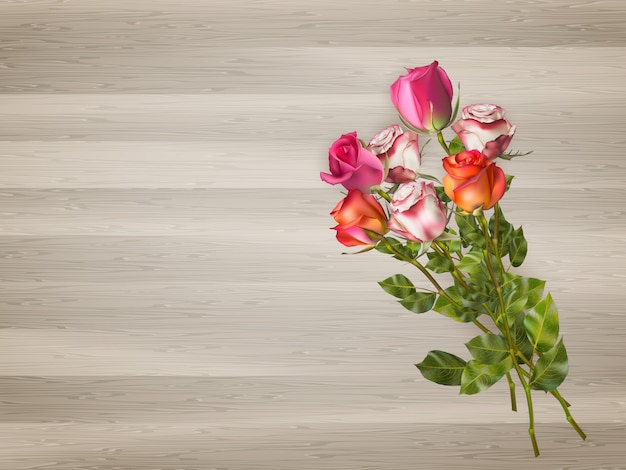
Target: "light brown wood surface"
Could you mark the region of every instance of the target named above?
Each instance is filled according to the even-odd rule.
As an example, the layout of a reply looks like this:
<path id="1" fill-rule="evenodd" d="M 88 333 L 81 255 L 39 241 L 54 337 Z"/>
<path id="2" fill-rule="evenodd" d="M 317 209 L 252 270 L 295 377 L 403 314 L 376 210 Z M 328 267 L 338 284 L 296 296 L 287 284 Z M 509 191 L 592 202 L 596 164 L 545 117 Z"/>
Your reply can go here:
<path id="1" fill-rule="evenodd" d="M 0 1 L 0 430 L 0 470 L 51 469 L 210 470 L 493 469 L 626 469 L 626 267 L 626 162 L 626 6 L 621 0 L 489 1 L 179 0 Z M 511 149 L 535 151 L 532 155 L 501 164 L 516 179 L 502 204 L 510 221 L 523 225 L 531 250 L 520 272 L 545 279 L 557 303 L 570 361 L 570 375 L 561 389 L 590 439 L 580 442 L 552 397 L 536 394 L 537 433 L 542 456 L 535 461 L 528 440 L 526 410 L 519 388 L 520 412 L 511 413 L 505 382 L 477 396 L 458 396 L 458 391 L 427 382 L 414 367 L 431 348 L 466 355 L 463 344 L 476 333 L 473 328 L 429 313 L 419 316 L 406 312 L 375 284 L 395 272 L 410 273 L 414 282 L 426 285 L 417 272 L 376 252 L 344 257 L 345 248 L 335 241 L 329 214 L 342 192 L 319 181 L 319 172 L 327 168 L 327 148 L 340 134 L 355 130 L 365 139 L 397 120 L 387 89 L 404 68 L 427 64 L 436 58 L 461 88 L 462 105 L 486 101 L 503 105 L 518 130 Z M 441 176 L 436 141 L 424 150 L 424 168 Z"/>

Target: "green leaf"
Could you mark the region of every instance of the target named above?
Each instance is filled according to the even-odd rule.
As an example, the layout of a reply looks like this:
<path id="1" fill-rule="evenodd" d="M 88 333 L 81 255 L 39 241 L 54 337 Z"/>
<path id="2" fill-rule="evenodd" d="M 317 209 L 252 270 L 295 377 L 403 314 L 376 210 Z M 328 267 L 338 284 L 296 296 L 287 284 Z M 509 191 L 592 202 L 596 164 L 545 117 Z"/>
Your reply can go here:
<path id="1" fill-rule="evenodd" d="M 383 237 L 389 244 L 394 250 L 409 258 L 413 258 L 411 251 L 411 249 L 407 248 L 402 242 L 394 238 L 388 237 Z M 375 246 L 376 250 L 382 253 L 388 254 L 392 254 L 394 258 L 398 259 L 402 259 L 402 258 L 394 254 L 394 252 L 388 248 L 382 240 Z"/>
<path id="2" fill-rule="evenodd" d="M 412 258 L 416 258 L 420 253 L 423 247 L 423 244 L 415 241 L 407 240 L 406 245 L 407 249 L 411 251 Z"/>
<path id="3" fill-rule="evenodd" d="M 489 230 L 492 237 L 495 236 L 495 227 L 496 213 L 498 219 L 497 242 L 497 246 L 500 257 L 503 257 L 507 255 L 509 251 L 509 245 L 515 228 L 507 221 L 499 205 L 494 209 L 494 214 L 490 217 L 489 224 Z"/>
<path id="4" fill-rule="evenodd" d="M 534 278 L 525 278 L 527 282 L 528 286 L 528 300 L 525 308 L 532 308 L 541 300 L 545 286 L 546 281 Z"/>
<path id="5" fill-rule="evenodd" d="M 466 253 L 457 265 L 457 267 L 459 270 L 470 274 L 482 272 L 481 264 L 484 258 L 483 252 L 475 250 L 469 251 L 471 252 Z"/>
<path id="6" fill-rule="evenodd" d="M 505 359 L 509 354 L 509 347 L 507 341 L 502 335 L 490 334 L 485 333 L 475 337 L 465 344 L 474 359 L 484 364 L 495 364 Z"/>
<path id="7" fill-rule="evenodd" d="M 523 262 L 527 254 L 527 242 L 524 236 L 522 227 L 520 227 L 513 232 L 511 241 L 509 245 L 509 258 L 511 262 L 512 266 L 516 267 L 520 266 Z"/>
<path id="8" fill-rule="evenodd" d="M 509 356 L 502 361 L 495 364 L 483 364 L 477 361 L 472 360 L 467 363 L 461 377 L 461 386 L 460 393 L 470 395 L 479 393 L 490 387 L 502 378 L 513 366 L 513 362 Z"/>
<path id="9" fill-rule="evenodd" d="M 451 202 L 451 200 L 447 195 L 444 190 L 443 186 L 435 186 L 435 189 L 440 200 L 445 204 Z"/>
<path id="10" fill-rule="evenodd" d="M 402 274 L 395 274 L 382 281 L 377 283 L 388 293 L 396 297 L 403 299 L 409 296 L 415 292 L 415 286 L 407 277 Z"/>
<path id="11" fill-rule="evenodd" d="M 383 242 L 382 240 L 376 244 L 375 249 L 375 250 L 385 254 L 392 254 L 392 253 Z M 383 237 L 384 238 L 388 241 L 393 240 L 395 240 L 394 239 Z"/>
<path id="12" fill-rule="evenodd" d="M 441 273 L 450 272 L 454 270 L 454 262 L 444 255 L 437 252 L 428 252 L 427 256 L 429 260 L 425 267 L 436 273 Z"/>
<path id="13" fill-rule="evenodd" d="M 551 349 L 556 342 L 559 333 L 558 310 L 549 292 L 546 297 L 533 308 L 529 311 L 524 320 L 524 326 L 534 350 L 545 352 Z"/>
<path id="14" fill-rule="evenodd" d="M 509 285 L 503 297 L 506 310 L 505 312 L 509 325 L 513 325 L 517 317 L 526 307 L 528 296 L 528 286 L 524 278 L 520 276 L 517 276 Z"/>
<path id="15" fill-rule="evenodd" d="M 415 313 L 422 313 L 430 311 L 435 303 L 436 295 L 435 293 L 415 292 L 398 302 L 409 310 Z"/>
<path id="16" fill-rule="evenodd" d="M 441 241 L 447 248 L 449 252 L 454 253 L 461 251 L 462 241 L 459 235 L 453 229 L 449 228 L 441 236 L 437 238 L 437 241 Z"/>
<path id="17" fill-rule="evenodd" d="M 472 309 L 462 306 L 458 292 L 454 286 L 451 286 L 443 291 L 456 303 L 451 303 L 444 295 L 440 295 L 437 299 L 434 305 L 433 310 L 445 316 L 452 318 L 457 321 L 462 322 L 473 322 L 481 313 Z"/>
<path id="18" fill-rule="evenodd" d="M 428 353 L 424 360 L 420 363 L 415 365 L 426 379 L 442 385 L 461 385 L 461 377 L 466 364 L 464 360 L 452 354 L 438 350 L 433 350 Z"/>
<path id="19" fill-rule="evenodd" d="M 464 151 L 466 149 L 465 148 L 461 140 L 458 136 L 455 136 L 450 142 L 448 148 L 449 146 L 450 153 L 451 155 L 455 155 Z"/>
<path id="20" fill-rule="evenodd" d="M 506 185 L 506 187 L 505 192 L 509 190 L 513 179 L 514 179 L 514 176 L 512 175 L 505 175 Z"/>
<path id="21" fill-rule="evenodd" d="M 492 292 L 488 291 L 494 287 L 490 279 L 488 279 L 481 273 L 471 275 L 470 277 L 464 279 L 464 284 L 459 282 L 455 277 L 454 281 L 456 289 L 459 296 L 459 299 L 463 306 L 476 310 L 486 314 L 489 313 L 481 304 L 486 303 L 493 299 Z M 465 283 L 468 287 L 467 289 L 464 285 Z"/>
<path id="22" fill-rule="evenodd" d="M 487 246 L 482 231 L 477 225 L 475 217 L 471 215 L 461 215 L 457 214 L 455 218 L 462 240 L 464 246 L 472 245 L 472 246 L 483 249 Z"/>
<path id="23" fill-rule="evenodd" d="M 527 296 L 527 301 L 523 309 L 528 309 L 534 307 L 542 298 L 546 281 L 534 278 L 527 278 L 511 273 L 505 273 L 504 277 L 504 281 L 502 285 L 503 292 L 506 294 L 515 289 L 521 289 Z"/>
<path id="24" fill-rule="evenodd" d="M 525 358 L 530 360 L 534 354 L 534 350 L 532 345 L 530 342 L 524 326 L 525 315 L 522 314 L 517 316 L 514 324 L 510 328 L 512 336 L 515 340 L 516 344 L 518 348 Z M 521 358 L 517 360 L 520 363 L 525 363 Z"/>
<path id="25" fill-rule="evenodd" d="M 541 356 L 535 365 L 530 383 L 531 388 L 539 390 L 554 390 L 563 382 L 567 375 L 569 370 L 567 353 L 562 338 L 558 344 Z"/>

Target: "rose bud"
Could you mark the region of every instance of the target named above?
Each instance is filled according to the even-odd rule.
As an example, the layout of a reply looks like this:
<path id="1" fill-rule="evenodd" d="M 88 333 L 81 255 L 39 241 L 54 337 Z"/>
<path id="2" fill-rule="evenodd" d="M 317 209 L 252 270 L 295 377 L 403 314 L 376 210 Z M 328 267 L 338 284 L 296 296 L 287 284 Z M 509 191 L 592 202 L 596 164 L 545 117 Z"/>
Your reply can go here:
<path id="1" fill-rule="evenodd" d="M 330 214 L 336 221 L 338 225 L 332 228 L 337 231 L 336 237 L 339 242 L 346 246 L 371 245 L 375 244 L 387 231 L 387 218 L 381 206 L 378 202 L 375 197 L 370 194 L 363 194 L 359 189 L 350 189 L 347 196 L 338 203 Z M 369 236 L 375 233 L 381 236 L 372 238 Z"/>
<path id="2" fill-rule="evenodd" d="M 509 145 L 515 132 L 516 126 L 512 125 L 504 118 L 505 114 L 505 110 L 498 106 L 491 104 L 474 104 L 463 108 L 462 112 L 463 118 L 455 123 L 452 127 L 453 131 L 458 135 L 467 150 L 478 150 L 490 159 L 494 159 L 504 152 Z"/>
<path id="3" fill-rule="evenodd" d="M 418 135 L 412 132 L 405 132 L 397 125 L 393 125 L 382 130 L 371 139 L 367 148 L 380 159 L 383 166 L 387 157 L 389 170 L 385 181 L 391 183 L 404 183 L 415 180 L 417 176 L 417 171 L 420 165 L 420 156 L 418 144 Z"/>
<path id="4" fill-rule="evenodd" d="M 435 61 L 430 65 L 407 70 L 409 74 L 399 77 L 391 86 L 391 97 L 393 104 L 403 119 L 417 130 L 430 133 L 437 132 L 446 127 L 451 119 L 453 90 L 452 85 L 445 71 L 437 66 L 439 62 Z"/>
<path id="5" fill-rule="evenodd" d="M 490 209 L 501 199 L 505 192 L 506 182 L 504 172 L 478 150 L 469 150 L 443 159 L 443 165 L 447 175 L 443 177 L 444 191 L 456 205 L 465 211 L 472 212 L 477 208 Z"/>
<path id="6" fill-rule="evenodd" d="M 379 158 L 363 147 L 357 137 L 356 131 L 351 133 L 342 135 L 338 140 L 333 143 L 329 150 L 329 165 L 331 174 L 321 172 L 320 176 L 322 180 L 332 185 L 341 184 L 347 189 L 359 189 L 365 192 L 369 192 L 370 188 L 381 183 L 384 175 L 384 167 Z"/>
<path id="7" fill-rule="evenodd" d="M 407 183 L 401 186 L 393 195 L 390 205 L 390 212 L 389 229 L 407 239 L 418 242 L 432 241 L 444 232 L 447 222 L 446 211 L 436 192 L 433 183 L 427 183 L 422 181 Z"/>

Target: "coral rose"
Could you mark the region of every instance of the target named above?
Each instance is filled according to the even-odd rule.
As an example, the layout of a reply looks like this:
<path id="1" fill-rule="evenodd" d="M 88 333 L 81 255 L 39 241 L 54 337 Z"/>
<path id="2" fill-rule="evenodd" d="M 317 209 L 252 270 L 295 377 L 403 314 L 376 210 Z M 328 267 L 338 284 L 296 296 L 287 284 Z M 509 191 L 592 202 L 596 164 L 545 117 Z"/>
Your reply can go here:
<path id="1" fill-rule="evenodd" d="M 332 228 L 337 231 L 336 237 L 339 242 L 346 246 L 373 245 L 387 232 L 387 218 L 381 206 L 378 202 L 375 197 L 370 194 L 363 194 L 359 189 L 352 189 L 348 191 L 348 195 L 338 203 L 330 214 L 336 221 L 338 225 Z M 380 236 L 373 236 L 377 234 Z"/>
<path id="2" fill-rule="evenodd" d="M 503 171 L 479 151 L 469 150 L 443 159 L 443 165 L 447 175 L 443 177 L 444 191 L 456 205 L 467 212 L 471 212 L 480 207 L 488 209 L 494 206 L 504 195 L 506 188 L 506 179 Z"/>

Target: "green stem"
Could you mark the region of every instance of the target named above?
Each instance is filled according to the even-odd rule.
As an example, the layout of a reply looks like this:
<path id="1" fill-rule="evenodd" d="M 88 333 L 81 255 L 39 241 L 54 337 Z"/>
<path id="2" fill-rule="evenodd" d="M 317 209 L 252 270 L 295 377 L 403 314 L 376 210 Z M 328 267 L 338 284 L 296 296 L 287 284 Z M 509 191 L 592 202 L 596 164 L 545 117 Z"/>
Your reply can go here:
<path id="1" fill-rule="evenodd" d="M 529 413 L 529 434 L 532 444 L 535 457 L 538 457 L 540 454 L 537 443 L 534 428 L 534 414 L 530 388 L 520 375 L 524 388 L 527 400 L 528 409 Z"/>
<path id="2" fill-rule="evenodd" d="M 445 151 L 447 155 L 452 155 L 449 148 L 444 139 L 443 135 L 441 131 L 440 130 L 437 134 L 438 140 L 440 144 Z"/>
<path id="3" fill-rule="evenodd" d="M 515 341 L 513 341 L 506 316 L 506 308 L 502 294 L 502 290 L 494 271 L 491 263 L 489 247 L 492 241 L 488 232 L 488 224 L 486 219 L 482 213 L 479 217 L 479 222 L 482 228 L 486 242 L 485 257 L 487 267 L 498 296 L 501 313 L 504 317 L 502 322 L 505 336 L 509 345 L 509 353 L 513 362 L 513 367 L 515 368 L 525 393 L 528 407 L 529 417 L 529 428 L 528 432 L 531 440 L 535 457 L 539 456 L 539 451 L 536 439 L 534 427 L 534 413 L 530 385 L 525 381 L 524 372 L 519 366 L 515 350 L 517 349 Z"/>
<path id="4" fill-rule="evenodd" d="M 386 192 L 381 189 L 378 189 L 377 192 L 378 196 L 379 195 L 389 202 L 393 201 L 392 200 L 392 198 Z"/>
<path id="5" fill-rule="evenodd" d="M 565 413 L 567 420 L 583 440 L 586 440 L 586 435 L 574 419 L 568 409 L 569 403 L 563 398 L 558 390 L 549 391 L 560 403 Z M 534 420 L 532 416 L 532 401 L 530 395 L 530 390 L 523 380 L 525 391 L 527 394 L 527 399 L 529 403 L 529 412 L 532 422 L 529 431 L 535 452 L 535 456 L 539 455 L 536 445 L 534 431 Z M 511 343 L 514 349 L 515 354 L 521 358 L 523 362 L 527 364 L 531 371 L 535 368 L 531 360 L 527 359 L 517 346 L 510 336 L 510 332 L 506 318 L 503 322 L 507 331 L 507 339 L 511 339 Z M 502 297 L 501 290 L 494 273 L 487 250 L 486 257 L 487 266 L 495 286 L 498 292 L 502 312 L 506 312 Z M 488 238 L 487 223 L 485 218 L 482 215 L 479 220 L 486 238 Z M 520 372 L 528 378 L 530 378 L 530 374 L 519 367 L 515 357 L 514 358 L 518 375 Z M 496 216 L 494 232 L 494 237 L 497 236 L 498 212 L 496 207 Z M 488 245 L 494 241 L 490 239 L 487 241 Z M 493 250 L 498 250 L 492 244 Z"/>
<path id="6" fill-rule="evenodd" d="M 437 251 L 447 257 L 452 263 L 454 268 L 451 274 L 465 289 L 469 291 L 470 289 L 469 285 L 465 282 L 463 272 L 459 271 L 451 255 L 445 246 L 439 242 L 434 242 L 431 246 Z"/>
<path id="7" fill-rule="evenodd" d="M 479 321 L 478 320 L 474 320 L 473 323 L 480 329 L 485 333 L 489 334 L 493 334 L 490 330 Z"/>
<path id="8" fill-rule="evenodd" d="M 576 422 L 569 411 L 568 407 L 569 405 L 565 399 L 561 396 L 557 389 L 550 391 L 550 392 L 560 403 L 565 413 L 567 420 L 570 424 L 576 431 L 582 439 L 582 440 L 586 440 L 586 435 Z"/>
<path id="9" fill-rule="evenodd" d="M 449 297 L 441 286 L 433 277 L 423 265 L 416 260 L 408 257 L 404 255 L 400 252 L 394 249 L 394 247 L 384 238 L 381 239 L 387 249 L 394 253 L 397 256 L 416 267 L 422 272 L 433 285 L 436 289 L 438 294 L 443 296 L 447 298 L 451 303 L 456 303 Z"/>
<path id="10" fill-rule="evenodd" d="M 494 233 L 493 240 L 497 255 L 499 257 L 498 242 L 498 238 L 499 216 L 499 205 L 497 202 L 494 208 L 495 221 L 494 226 Z"/>
<path id="11" fill-rule="evenodd" d="M 512 379 L 510 372 L 507 372 L 506 375 L 509 386 L 510 391 L 510 395 L 511 405 L 512 411 L 517 412 L 516 398 L 515 393 L 515 385 Z"/>

